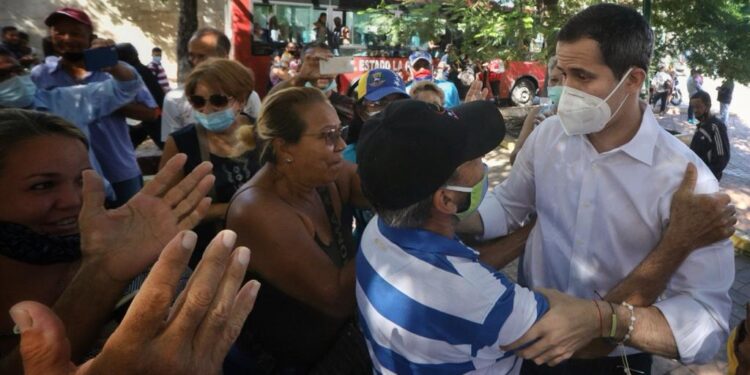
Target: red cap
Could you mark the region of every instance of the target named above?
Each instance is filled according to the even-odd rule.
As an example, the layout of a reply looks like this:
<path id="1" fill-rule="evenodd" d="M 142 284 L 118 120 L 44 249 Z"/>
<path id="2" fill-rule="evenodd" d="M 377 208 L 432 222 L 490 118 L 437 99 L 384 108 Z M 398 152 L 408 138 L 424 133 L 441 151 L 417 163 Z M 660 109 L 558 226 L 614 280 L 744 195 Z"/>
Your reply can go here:
<path id="1" fill-rule="evenodd" d="M 57 10 L 49 15 L 45 20 L 45 24 L 48 26 L 52 26 L 56 21 L 62 17 L 65 17 L 76 21 L 93 28 L 93 25 L 88 15 L 82 10 L 70 7 L 65 7 Z"/>

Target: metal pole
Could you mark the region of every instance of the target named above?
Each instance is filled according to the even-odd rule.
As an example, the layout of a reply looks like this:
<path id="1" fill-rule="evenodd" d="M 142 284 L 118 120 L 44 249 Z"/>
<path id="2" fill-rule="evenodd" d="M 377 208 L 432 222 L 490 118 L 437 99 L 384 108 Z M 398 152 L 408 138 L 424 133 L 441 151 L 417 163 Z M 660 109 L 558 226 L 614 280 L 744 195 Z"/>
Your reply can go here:
<path id="1" fill-rule="evenodd" d="M 651 0 L 644 0 L 643 5 L 643 15 L 646 20 L 650 25 L 651 22 L 651 12 L 652 4 Z"/>

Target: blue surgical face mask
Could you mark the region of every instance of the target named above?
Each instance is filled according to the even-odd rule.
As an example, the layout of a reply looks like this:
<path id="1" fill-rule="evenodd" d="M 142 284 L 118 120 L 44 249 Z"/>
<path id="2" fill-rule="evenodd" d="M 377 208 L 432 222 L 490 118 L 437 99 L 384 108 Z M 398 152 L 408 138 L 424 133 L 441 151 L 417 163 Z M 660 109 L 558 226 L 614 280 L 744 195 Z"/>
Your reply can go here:
<path id="1" fill-rule="evenodd" d="M 548 87 L 547 90 L 548 97 L 554 106 L 555 105 L 559 103 L 563 87 L 563 86 L 560 85 L 556 86 Z"/>
<path id="2" fill-rule="evenodd" d="M 230 107 L 223 110 L 211 113 L 206 115 L 193 109 L 193 115 L 197 122 L 207 130 L 211 132 L 222 132 L 231 126 L 235 119 L 235 114 L 233 109 Z"/>
<path id="3" fill-rule="evenodd" d="M 28 108 L 33 104 L 34 96 L 36 92 L 36 87 L 29 74 L 27 74 L 14 76 L 0 83 L 0 106 L 14 108 Z"/>
<path id="4" fill-rule="evenodd" d="M 327 86 L 323 89 L 320 90 L 324 92 L 322 93 L 327 93 L 331 91 L 335 91 L 338 89 L 337 84 L 335 79 L 332 79 Z M 310 87 L 317 88 L 317 86 L 309 82 L 308 81 L 305 85 L 306 87 Z"/>
<path id="5" fill-rule="evenodd" d="M 162 57 L 160 56 L 152 56 L 153 61 L 158 63 L 161 62 Z"/>

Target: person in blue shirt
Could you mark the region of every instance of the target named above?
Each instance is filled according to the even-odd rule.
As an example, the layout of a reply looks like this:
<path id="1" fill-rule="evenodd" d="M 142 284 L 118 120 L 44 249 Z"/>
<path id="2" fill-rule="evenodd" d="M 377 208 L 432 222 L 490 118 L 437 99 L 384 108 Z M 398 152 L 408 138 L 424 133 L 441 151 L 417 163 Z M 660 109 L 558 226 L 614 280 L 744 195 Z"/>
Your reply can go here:
<path id="1" fill-rule="evenodd" d="M 79 85 L 49 89 L 38 89 L 32 80 L 30 75 L 10 51 L 0 47 L 0 108 L 33 109 L 53 113 L 71 122 L 85 134 L 88 138 L 91 134 L 90 125 L 98 119 L 108 116 L 122 106 L 132 101 L 143 86 L 142 82 L 132 68 L 122 62 L 107 70 L 114 79 L 83 85 Z M 103 170 L 92 148 L 88 149 L 91 166 L 100 174 Z M 115 195 L 108 180 L 104 179 L 108 199 L 114 199 Z M 104 45 L 108 42 L 99 39 L 93 42 L 95 46 Z"/>
<path id="2" fill-rule="evenodd" d="M 408 69 L 410 76 L 410 81 L 406 87 L 407 93 L 413 84 L 418 81 L 427 80 L 431 81 L 437 84 L 440 89 L 444 92 L 444 103 L 446 108 L 452 108 L 458 106 L 460 102 L 458 91 L 454 83 L 444 80 L 436 79 L 433 72 L 432 59 L 431 55 L 424 51 L 415 51 L 409 56 L 408 65 Z"/>
<path id="3" fill-rule="evenodd" d="M 557 354 L 548 360 L 555 364 L 592 339 L 606 335 L 599 313 L 610 310 L 606 301 L 587 301 L 550 290 L 534 291 L 513 283 L 502 272 L 492 253 L 507 250 L 503 247 L 483 247 L 479 252 L 460 241 L 456 235 L 456 227 L 459 220 L 475 211 L 488 188 L 487 167 L 481 161 L 482 156 L 496 147 L 502 141 L 505 131 L 504 122 L 492 102 L 477 101 L 461 105 L 454 110 L 415 100 L 402 100 L 391 104 L 379 115 L 368 121 L 363 130 L 357 154 L 360 162 L 358 170 L 364 194 L 378 214 L 366 227 L 356 261 L 356 296 L 361 325 L 376 373 L 401 374 L 519 374 L 522 361 L 510 347 L 537 335 L 540 325 L 552 323 L 564 332 L 574 332 L 566 344 L 550 350 Z M 621 330 L 617 332 L 618 340 L 626 333 Z"/>
<path id="4" fill-rule="evenodd" d="M 125 117 L 143 121 L 153 120 L 158 117 L 158 106 L 146 88 L 142 86 L 134 100 L 111 114 L 98 119 L 90 125 L 90 140 L 94 153 L 101 164 L 103 176 L 111 182 L 116 194 L 116 200 L 108 202 L 111 207 L 120 206 L 136 193 L 143 185 L 142 175 L 136 159 L 135 151 L 129 136 L 129 129 Z M 109 80 L 111 76 L 103 71 L 86 71 L 82 52 L 91 47 L 94 26 L 85 11 L 73 8 L 61 8 L 50 14 L 44 22 L 49 28 L 52 45 L 61 57 L 51 56 L 32 70 L 32 79 L 38 88 L 47 89 L 85 84 Z"/>

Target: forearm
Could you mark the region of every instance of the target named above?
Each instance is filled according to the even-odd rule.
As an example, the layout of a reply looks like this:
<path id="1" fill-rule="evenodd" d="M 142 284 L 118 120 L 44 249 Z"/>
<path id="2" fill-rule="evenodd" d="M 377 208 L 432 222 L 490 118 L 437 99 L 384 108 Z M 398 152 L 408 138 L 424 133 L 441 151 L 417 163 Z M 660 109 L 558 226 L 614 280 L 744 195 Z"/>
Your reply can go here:
<path id="1" fill-rule="evenodd" d="M 128 68 L 124 63 L 120 62 L 113 67 L 109 72 L 113 77 L 115 79 L 119 81 L 129 81 L 133 80 L 137 78 L 136 74 L 132 68 Z"/>
<path id="2" fill-rule="evenodd" d="M 139 103 L 131 102 L 122 107 L 117 111 L 123 116 L 137 120 L 144 121 L 150 121 L 158 119 L 158 110 L 155 108 L 150 108 L 144 105 Z"/>
<path id="3" fill-rule="evenodd" d="M 479 258 L 482 262 L 491 266 L 499 270 L 520 256 L 523 252 L 530 232 L 535 222 L 531 222 L 522 228 L 502 238 L 473 246 L 476 250 L 480 252 Z"/>
<path id="4" fill-rule="evenodd" d="M 675 338 L 667 320 L 658 308 L 653 307 L 634 308 L 634 314 L 636 319 L 631 336 L 626 345 L 649 353 L 669 358 L 678 358 L 679 354 Z M 618 306 L 618 331 L 620 331 L 620 337 L 624 337 L 630 323 L 630 311 L 623 306 Z"/>
<path id="5" fill-rule="evenodd" d="M 121 296 L 127 283 L 115 281 L 102 272 L 102 267 L 94 262 L 84 262 L 74 278 L 52 308 L 65 325 L 71 348 L 72 360 L 76 362 L 81 360 L 89 352 L 101 329 L 108 320 L 116 303 Z"/>
<path id="6" fill-rule="evenodd" d="M 668 230 L 662 239 L 656 246 L 631 273 L 606 294 L 604 299 L 618 304 L 625 301 L 635 306 L 649 306 L 655 302 L 658 296 L 662 294 L 672 276 L 683 263 L 689 254 L 690 244 L 685 243 L 670 235 Z"/>

